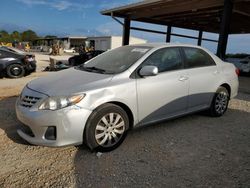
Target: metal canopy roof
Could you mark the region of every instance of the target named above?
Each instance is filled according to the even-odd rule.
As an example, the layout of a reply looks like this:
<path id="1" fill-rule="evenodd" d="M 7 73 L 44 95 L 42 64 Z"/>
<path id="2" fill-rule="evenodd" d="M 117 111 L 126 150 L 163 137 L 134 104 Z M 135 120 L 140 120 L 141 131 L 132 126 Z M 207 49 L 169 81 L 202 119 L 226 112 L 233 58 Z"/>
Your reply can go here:
<path id="1" fill-rule="evenodd" d="M 210 32 L 219 33 L 220 29 L 221 17 L 223 9 L 224 4 L 224 0 L 145 0 L 145 1 L 107 10 L 100 12 L 104 15 L 119 17 L 124 18 L 128 18 L 131 20 L 164 25 L 170 25 L 174 27 L 186 28 L 187 29 L 200 30 Z M 250 0 L 234 0 L 233 10 L 229 33 L 232 34 L 246 33 L 250 33 Z"/>

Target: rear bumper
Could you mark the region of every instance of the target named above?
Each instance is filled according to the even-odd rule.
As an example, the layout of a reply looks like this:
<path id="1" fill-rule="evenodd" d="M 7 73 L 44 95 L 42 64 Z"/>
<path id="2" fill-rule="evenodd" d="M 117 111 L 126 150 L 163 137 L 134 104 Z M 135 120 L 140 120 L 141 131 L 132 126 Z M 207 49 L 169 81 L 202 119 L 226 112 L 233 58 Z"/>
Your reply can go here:
<path id="1" fill-rule="evenodd" d="M 231 80 L 231 94 L 230 98 L 233 98 L 237 96 L 238 95 L 239 83 L 238 77 L 235 79 Z"/>
<path id="2" fill-rule="evenodd" d="M 241 69 L 240 72 L 245 73 L 250 73 L 250 69 Z"/>

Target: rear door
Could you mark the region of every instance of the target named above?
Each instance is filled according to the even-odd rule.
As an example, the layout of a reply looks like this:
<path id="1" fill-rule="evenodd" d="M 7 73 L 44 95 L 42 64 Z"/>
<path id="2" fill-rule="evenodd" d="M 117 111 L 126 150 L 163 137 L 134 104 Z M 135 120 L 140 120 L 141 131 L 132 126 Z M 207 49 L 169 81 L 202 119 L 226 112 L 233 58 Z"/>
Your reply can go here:
<path id="1" fill-rule="evenodd" d="M 155 76 L 141 77 L 137 78 L 136 82 L 137 90 L 138 109 L 139 119 L 142 123 L 146 123 L 162 119 L 186 112 L 187 108 L 188 84 L 189 81 L 186 70 L 184 68 L 182 56 L 179 48 L 172 48 L 164 48 L 157 51 L 150 55 L 142 64 L 139 68 L 148 65 L 153 65 L 158 67 L 159 74 Z"/>
<path id="2" fill-rule="evenodd" d="M 189 47 L 183 47 L 182 49 L 184 54 L 185 60 L 185 67 L 188 72 L 189 76 L 189 88 L 188 107 L 190 111 L 193 111 L 208 107 L 210 104 L 215 91 L 217 86 L 218 76 L 220 73 L 216 65 L 216 64 L 210 55 L 202 49 Z"/>

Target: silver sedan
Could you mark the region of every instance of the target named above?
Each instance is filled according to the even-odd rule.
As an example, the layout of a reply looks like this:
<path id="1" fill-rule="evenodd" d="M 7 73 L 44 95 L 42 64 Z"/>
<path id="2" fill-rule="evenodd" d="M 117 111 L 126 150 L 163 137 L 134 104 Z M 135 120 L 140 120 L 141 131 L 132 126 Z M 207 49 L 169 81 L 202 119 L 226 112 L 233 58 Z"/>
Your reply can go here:
<path id="1" fill-rule="evenodd" d="M 224 62 L 206 49 L 192 45 L 168 44 L 145 44 L 120 47 L 102 54 L 82 65 L 31 81 L 26 85 L 16 103 L 16 114 L 21 123 L 18 133 L 22 138 L 32 144 L 48 146 L 76 145 L 84 143 L 91 149 L 95 149 L 99 151 L 109 151 L 119 146 L 126 136 L 127 131 L 136 126 L 151 124 L 168 119 L 181 116 L 198 111 L 205 110 L 212 116 L 221 116 L 226 112 L 229 100 L 237 95 L 238 89 L 238 72 L 232 64 Z"/>

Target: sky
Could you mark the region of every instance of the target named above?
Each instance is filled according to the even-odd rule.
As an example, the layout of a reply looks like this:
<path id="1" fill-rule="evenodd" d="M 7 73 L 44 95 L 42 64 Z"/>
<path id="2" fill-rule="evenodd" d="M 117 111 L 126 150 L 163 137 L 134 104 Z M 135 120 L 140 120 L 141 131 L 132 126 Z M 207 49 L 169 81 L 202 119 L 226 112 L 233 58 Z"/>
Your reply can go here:
<path id="1" fill-rule="evenodd" d="M 9 33 L 15 30 L 22 31 L 29 29 L 33 30 L 41 36 L 49 35 L 66 36 L 91 36 L 122 35 L 122 26 L 110 17 L 101 15 L 99 11 L 137 2 L 142 0 L 1 0 L 0 13 L 0 30 L 7 30 Z M 230 35 L 227 49 L 227 53 L 250 53 L 250 34 L 246 34 L 242 35 Z M 131 31 L 131 36 L 142 38 L 148 40 L 148 42 L 165 42 L 165 36 L 157 34 L 149 33 L 138 31 Z M 132 22 L 131 25 L 134 26 L 162 31 L 166 31 L 166 27 L 152 24 L 145 24 L 136 22 Z M 171 42 L 197 44 L 197 40 L 177 37 L 171 37 Z M 179 34 L 184 34 L 194 36 L 199 36 L 197 31 L 175 28 L 172 31 Z M 217 47 L 217 43 L 203 41 L 202 46 L 215 53 Z M 218 39 L 218 35 L 211 33 L 204 33 L 204 37 L 212 39 Z"/>

